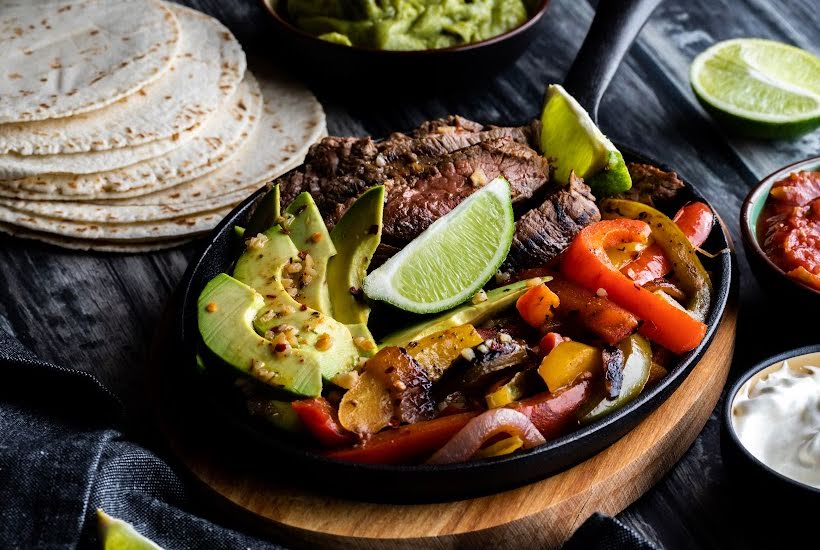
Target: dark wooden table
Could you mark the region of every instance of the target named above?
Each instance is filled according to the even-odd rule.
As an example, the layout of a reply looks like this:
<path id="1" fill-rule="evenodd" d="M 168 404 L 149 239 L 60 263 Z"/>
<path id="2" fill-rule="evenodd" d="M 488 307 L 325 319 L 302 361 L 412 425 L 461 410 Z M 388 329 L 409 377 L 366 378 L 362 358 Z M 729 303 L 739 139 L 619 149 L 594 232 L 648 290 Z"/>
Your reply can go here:
<path id="1" fill-rule="evenodd" d="M 757 142 L 728 137 L 701 111 L 688 84 L 688 66 L 695 55 L 718 40 L 748 36 L 770 38 L 789 42 L 817 53 L 820 24 L 816 0 L 795 0 L 773 3 L 762 0 L 669 0 L 656 11 L 616 75 L 601 105 L 601 127 L 611 138 L 664 161 L 703 191 L 729 226 L 738 247 L 738 263 L 741 274 L 741 320 L 732 379 L 755 362 L 776 352 L 820 341 L 818 333 L 775 296 L 762 294 L 751 274 L 740 246 L 738 214 L 743 197 L 755 182 L 782 165 L 820 153 L 820 131 L 789 142 Z M 13 333 L 45 359 L 92 372 L 122 396 L 137 426 L 149 426 L 143 367 L 145 353 L 162 308 L 198 247 L 195 243 L 173 251 L 127 256 L 71 252 L 3 237 L 0 241 L 0 327 Z M 342 103 L 330 91 L 318 94 L 327 112 L 329 133 L 382 135 L 451 112 L 482 121 L 522 121 L 537 114 L 546 83 L 561 82 L 584 36 L 594 8 L 584 0 L 553 0 L 538 40 L 520 61 L 493 80 L 484 80 L 477 67 L 474 91 L 379 106 Z M 771 545 L 766 529 L 754 529 L 731 488 L 719 453 L 718 409 L 685 457 L 658 485 L 619 516 L 625 522 L 667 548 L 745 548 Z M 219 17 L 241 38 L 248 49 L 257 49 L 273 64 L 288 53 L 265 47 L 266 17 L 254 0 L 191 0 L 186 3 Z"/>

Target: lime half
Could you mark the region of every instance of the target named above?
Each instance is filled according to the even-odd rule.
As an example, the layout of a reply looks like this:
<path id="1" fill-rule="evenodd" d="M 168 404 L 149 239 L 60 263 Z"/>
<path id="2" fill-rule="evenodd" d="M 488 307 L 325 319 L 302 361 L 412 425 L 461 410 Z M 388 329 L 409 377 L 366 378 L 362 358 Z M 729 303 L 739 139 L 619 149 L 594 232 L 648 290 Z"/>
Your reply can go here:
<path id="1" fill-rule="evenodd" d="M 109 516 L 101 509 L 97 509 L 97 514 L 101 545 L 104 550 L 162 550 L 162 548 L 147 538 L 140 534 L 128 523 L 122 520 Z"/>
<path id="2" fill-rule="evenodd" d="M 433 313 L 454 307 L 468 300 L 494 275 L 509 251 L 515 227 L 509 183 L 503 177 L 499 177 L 471 195 L 445 216 L 441 217 L 397 254 L 367 276 L 363 286 L 364 293 L 371 299 L 384 301 L 404 310 L 416 313 Z"/>
<path id="3" fill-rule="evenodd" d="M 561 184 L 568 183 L 571 172 L 584 179 L 597 194 L 614 194 L 628 190 L 631 186 L 631 180 L 622 155 L 596 125 L 585 110 L 562 86 L 554 84 L 548 87 L 542 117 L 541 144 L 542 154 L 552 159 L 551 163 L 555 169 L 554 178 Z"/>
<path id="4" fill-rule="evenodd" d="M 770 40 L 741 38 L 717 43 L 697 56 L 691 66 L 690 79 L 693 90 L 704 108 L 731 130 L 750 137 L 773 138 L 793 137 L 810 131 L 820 125 L 820 58 L 796 47 Z"/>

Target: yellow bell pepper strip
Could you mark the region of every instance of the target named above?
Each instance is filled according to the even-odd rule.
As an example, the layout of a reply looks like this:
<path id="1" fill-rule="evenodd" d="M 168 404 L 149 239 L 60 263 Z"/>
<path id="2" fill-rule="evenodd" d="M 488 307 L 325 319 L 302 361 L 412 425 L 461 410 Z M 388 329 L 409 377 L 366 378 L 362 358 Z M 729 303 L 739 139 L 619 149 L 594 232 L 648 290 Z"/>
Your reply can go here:
<path id="1" fill-rule="evenodd" d="M 634 220 L 641 220 L 649 224 L 654 242 L 660 248 L 671 263 L 672 270 L 682 288 L 690 298 L 686 308 L 700 321 L 704 321 L 709 309 L 712 291 L 711 281 L 688 237 L 674 221 L 656 209 L 639 202 L 620 199 L 607 199 L 600 204 L 603 219 L 626 218 Z"/>
<path id="2" fill-rule="evenodd" d="M 539 377 L 535 369 L 529 369 L 515 374 L 508 380 L 502 380 L 491 386 L 485 396 L 486 404 L 489 409 L 502 407 L 522 398 L 526 395 L 533 394 L 543 388 L 543 383 Z"/>
<path id="3" fill-rule="evenodd" d="M 629 242 L 647 242 L 652 231 L 645 221 L 626 219 L 611 219 L 597 222 L 582 229 L 564 253 L 561 262 L 561 272 L 569 279 L 595 292 L 603 288 L 610 300 L 630 311 L 643 321 L 640 333 L 677 354 L 692 350 L 703 340 L 707 328 L 704 323 L 693 318 L 689 313 L 670 304 L 657 295 L 636 284 L 612 265 L 605 250 Z M 674 267 L 675 271 L 685 271 L 685 267 L 679 265 Z M 674 264 L 681 264 L 679 260 L 673 260 Z"/>
<path id="4" fill-rule="evenodd" d="M 538 369 L 539 374 L 544 380 L 549 390 L 554 393 L 559 389 L 572 383 L 584 372 L 596 373 L 602 369 L 602 355 L 600 349 L 575 341 L 564 341 L 556 346 L 542 361 Z"/>
<path id="5" fill-rule="evenodd" d="M 444 329 L 407 344 L 406 348 L 408 353 L 418 361 L 419 365 L 426 370 L 431 382 L 438 380 L 447 369 L 460 357 L 463 350 L 481 344 L 484 340 L 470 323 L 456 327 Z"/>
<path id="6" fill-rule="evenodd" d="M 540 284 L 531 288 L 522 295 L 516 302 L 516 307 L 524 321 L 534 328 L 541 328 L 553 314 L 553 309 L 559 306 L 559 297 L 554 293 L 544 284 Z"/>
<path id="7" fill-rule="evenodd" d="M 477 459 L 490 458 L 510 454 L 523 446 L 523 440 L 517 436 L 510 436 L 512 437 L 505 438 L 477 451 L 472 458 Z"/>

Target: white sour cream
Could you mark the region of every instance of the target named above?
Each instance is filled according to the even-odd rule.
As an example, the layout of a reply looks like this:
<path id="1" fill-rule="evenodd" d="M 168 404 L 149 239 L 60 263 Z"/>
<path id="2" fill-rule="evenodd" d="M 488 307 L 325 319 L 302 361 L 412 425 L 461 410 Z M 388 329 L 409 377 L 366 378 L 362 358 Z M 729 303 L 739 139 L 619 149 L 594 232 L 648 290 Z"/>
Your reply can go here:
<path id="1" fill-rule="evenodd" d="M 820 363 L 820 354 L 811 354 L 777 364 L 765 369 L 745 383 L 738 392 L 734 400 L 732 411 L 733 426 L 741 442 L 753 456 L 782 475 L 816 488 L 820 488 L 820 367 L 814 366 Z"/>

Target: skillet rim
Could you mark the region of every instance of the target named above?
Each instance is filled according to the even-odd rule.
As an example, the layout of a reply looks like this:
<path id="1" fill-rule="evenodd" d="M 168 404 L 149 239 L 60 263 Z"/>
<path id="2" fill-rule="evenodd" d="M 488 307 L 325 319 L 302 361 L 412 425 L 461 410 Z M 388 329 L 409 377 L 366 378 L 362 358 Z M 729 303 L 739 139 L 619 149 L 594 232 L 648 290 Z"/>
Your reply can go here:
<path id="1" fill-rule="evenodd" d="M 256 444 L 285 455 L 283 459 L 300 463 L 303 467 L 327 469 L 327 474 L 360 476 L 367 473 L 376 476 L 425 476 L 466 474 L 465 480 L 479 477 L 489 481 L 481 487 L 440 490 L 421 490 L 400 499 L 385 495 L 391 488 L 367 490 L 353 498 L 407 502 L 456 500 L 464 497 L 495 493 L 545 478 L 578 463 L 608 447 L 631 430 L 670 396 L 698 363 L 709 346 L 722 319 L 731 294 L 737 291 L 737 276 L 732 239 L 726 227 L 720 222 L 715 224 L 708 241 L 717 240 L 722 252 L 713 262 L 713 285 L 717 274 L 720 285 L 714 285 L 713 301 L 707 320 L 707 333 L 700 345 L 683 356 L 662 381 L 616 412 L 538 447 L 505 456 L 447 465 L 372 465 L 335 460 L 294 444 L 285 437 L 277 438 L 272 434 L 275 429 L 260 425 L 247 415 L 232 409 L 224 392 L 219 406 L 222 415 Z M 255 203 L 268 189 L 267 184 L 252 194 L 226 216 L 212 232 L 198 255 L 192 259 L 180 284 L 181 294 L 178 310 L 175 314 L 173 338 L 182 344 L 181 354 L 187 351 L 188 359 L 192 361 L 199 338 L 196 322 L 196 300 L 203 285 L 193 288 L 197 274 L 211 263 L 214 255 L 226 255 L 226 251 L 215 248 L 219 239 L 228 239 L 231 257 L 230 262 L 221 261 L 221 265 L 232 265 L 239 247 L 230 244 L 234 227 L 243 216 L 249 216 Z M 672 171 L 669 167 L 620 144 L 616 145 L 627 161 L 648 163 L 666 171 Z M 690 183 L 678 173 L 690 198 L 705 201 L 717 213 L 711 203 Z M 206 396 L 212 404 L 215 396 Z"/>

